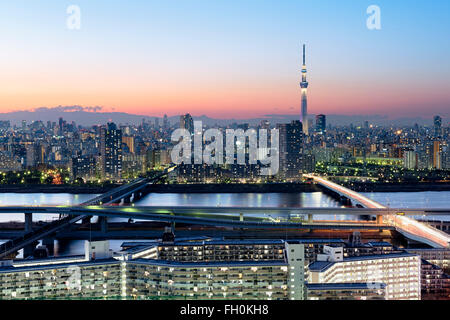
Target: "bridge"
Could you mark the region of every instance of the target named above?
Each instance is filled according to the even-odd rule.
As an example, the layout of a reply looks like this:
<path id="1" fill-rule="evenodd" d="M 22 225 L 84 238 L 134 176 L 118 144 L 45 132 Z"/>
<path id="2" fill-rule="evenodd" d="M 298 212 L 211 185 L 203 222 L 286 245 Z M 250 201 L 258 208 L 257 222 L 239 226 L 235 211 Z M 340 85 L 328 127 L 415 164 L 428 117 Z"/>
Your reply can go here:
<path id="1" fill-rule="evenodd" d="M 83 219 L 89 219 L 93 215 L 86 214 L 82 215 L 78 214 L 74 215 L 66 213 L 62 210 L 56 210 L 52 212 L 55 213 L 60 214 L 60 219 L 47 224 L 39 229 L 32 230 L 32 214 L 40 212 L 36 207 L 31 210 L 25 211 L 25 234 L 19 237 L 15 238 L 0 245 L 0 259 L 7 257 L 25 247 L 31 245 L 37 241 L 45 238 L 46 237 Z M 151 183 L 155 182 L 176 168 L 173 166 L 166 169 L 160 174 L 151 178 L 140 178 L 129 183 L 114 189 L 106 193 L 81 204 L 82 206 L 97 205 L 97 204 L 106 205 L 116 202 L 122 199 L 127 203 L 132 195 L 136 198 L 140 196 L 141 190 Z"/>
<path id="2" fill-rule="evenodd" d="M 219 229 L 225 228 L 250 232 L 256 231 L 273 234 L 287 231 L 291 233 L 303 230 L 310 232 L 314 230 L 326 230 L 343 231 L 348 230 L 372 231 L 395 230 L 393 226 L 379 224 L 375 221 L 354 221 L 320 220 L 321 216 L 331 215 L 364 216 L 380 215 L 385 216 L 391 215 L 395 212 L 400 212 L 405 215 L 416 216 L 430 216 L 450 214 L 448 209 L 422 209 L 354 208 L 319 208 L 275 207 L 205 207 L 183 206 L 145 206 L 141 207 L 121 206 L 83 206 L 10 206 L 0 207 L 0 214 L 25 213 L 53 214 L 58 213 L 74 218 L 90 216 L 107 217 L 134 219 L 156 222 L 153 226 L 143 230 L 136 230 L 128 223 L 127 228 L 131 228 L 130 234 L 117 230 L 110 232 L 107 227 L 95 232 L 96 237 L 107 236 L 125 238 L 143 237 L 150 234 L 155 234 L 155 229 L 159 229 L 157 222 L 216 228 L 215 232 L 224 232 Z M 72 236 L 82 237 L 83 233 L 80 228 L 80 231 L 61 231 Z M 318 218 L 314 221 L 307 219 L 311 214 Z M 227 230 L 228 234 L 236 233 L 236 231 Z M 66 237 L 58 233 L 59 236 Z"/>
<path id="3" fill-rule="evenodd" d="M 341 216 L 345 215 L 356 216 L 389 216 L 397 214 L 401 214 L 405 216 L 444 216 L 450 214 L 450 209 L 426 209 L 398 208 L 394 209 L 390 208 L 329 208 L 315 207 L 311 208 L 297 207 L 239 207 L 175 206 L 141 206 L 137 207 L 125 206 L 111 206 L 105 205 L 101 206 L 83 205 L 75 206 L 0 206 L 0 214 L 22 213 L 51 214 L 59 213 L 68 216 L 86 216 L 117 217 L 157 221 L 176 222 L 186 218 L 195 218 L 199 221 L 190 221 L 188 223 L 201 224 L 207 219 L 222 220 L 233 220 L 242 222 L 249 221 L 294 222 L 292 221 L 301 220 L 310 223 L 315 223 L 305 218 L 311 215 L 334 215 Z M 340 223 L 346 223 L 349 222 L 345 220 Z M 339 221 L 332 221 L 338 225 Z"/>
<path id="4" fill-rule="evenodd" d="M 424 224 L 414 219 L 402 214 L 404 212 L 390 212 L 392 213 L 384 216 L 377 213 L 377 221 L 395 227 L 398 232 L 413 240 L 425 243 L 435 248 L 446 248 L 450 247 L 450 235 L 447 234 L 430 226 Z M 309 174 L 303 176 L 312 180 L 323 187 L 336 193 L 342 197 L 346 198 L 363 207 L 375 209 L 390 209 L 354 191 L 332 182 L 324 178 L 314 175 Z"/>
<path id="5" fill-rule="evenodd" d="M 318 229 L 341 230 L 347 229 L 376 230 L 394 229 L 411 239 L 428 244 L 433 247 L 448 247 L 450 236 L 438 230 L 423 224 L 408 216 L 446 215 L 450 214 L 449 209 L 396 209 L 388 208 L 351 190 L 317 176 L 307 175 L 311 179 L 330 190 L 360 205 L 356 208 L 295 208 L 279 207 L 275 208 L 265 207 L 177 207 L 169 206 L 147 207 L 124 207 L 110 206 L 108 205 L 122 200 L 128 202 L 141 196 L 141 191 L 149 184 L 153 183 L 174 169 L 172 166 L 154 178 L 141 178 L 104 194 L 77 206 L 22 206 L 0 207 L 0 214 L 19 213 L 25 213 L 25 233 L 5 243 L 0 246 L 0 259 L 7 257 L 23 248 L 52 235 L 83 219 L 89 219 L 96 215 L 107 229 L 106 217 L 119 217 L 171 223 L 181 223 L 189 225 L 198 225 L 249 230 L 263 229 L 270 230 Z M 334 215 L 377 216 L 377 222 L 323 221 L 312 221 L 312 215 Z M 32 213 L 47 214 L 59 214 L 61 218 L 32 231 Z"/>

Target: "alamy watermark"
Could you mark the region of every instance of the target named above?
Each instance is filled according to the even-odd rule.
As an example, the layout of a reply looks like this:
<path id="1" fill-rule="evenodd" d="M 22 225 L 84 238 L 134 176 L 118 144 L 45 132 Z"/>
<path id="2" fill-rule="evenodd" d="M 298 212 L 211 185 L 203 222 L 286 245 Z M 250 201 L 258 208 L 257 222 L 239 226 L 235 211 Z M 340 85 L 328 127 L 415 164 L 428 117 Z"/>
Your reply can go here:
<path id="1" fill-rule="evenodd" d="M 81 290 L 81 268 L 75 265 L 70 265 L 67 269 L 66 267 L 66 272 L 70 275 L 67 279 L 66 283 L 65 283 L 68 290 L 82 291 Z"/>
<path id="2" fill-rule="evenodd" d="M 77 5 L 73 4 L 67 7 L 66 12 L 68 15 L 66 22 L 66 25 L 69 30 L 81 30 L 81 8 Z M 370 16 L 368 16 L 366 21 L 366 25 L 369 30 L 381 30 L 381 8 L 377 5 L 371 5 L 367 8 L 366 13 Z"/>
<path id="3" fill-rule="evenodd" d="M 66 12 L 69 16 L 68 16 L 66 21 L 66 25 L 69 30 L 80 30 L 81 28 L 81 10 L 79 6 L 77 5 L 70 5 L 69 7 L 68 5 Z"/>
<path id="4" fill-rule="evenodd" d="M 379 6 L 375 5 L 370 5 L 367 9 L 367 11 L 366 11 L 369 16 L 366 21 L 366 25 L 369 30 L 381 30 L 381 10 Z"/>
<path id="5" fill-rule="evenodd" d="M 174 130 L 171 137 L 172 142 L 177 142 L 171 153 L 171 159 L 174 164 L 192 164 L 221 165 L 225 164 L 252 165 L 261 164 L 259 175 L 266 176 L 276 175 L 279 170 L 279 133 L 278 129 L 270 129 L 270 146 L 269 143 L 269 129 L 249 129 L 245 131 L 242 129 L 225 129 L 225 137 L 223 131 L 215 128 L 211 128 L 203 131 L 202 121 L 194 121 L 194 125 L 193 132 L 182 128 Z"/>

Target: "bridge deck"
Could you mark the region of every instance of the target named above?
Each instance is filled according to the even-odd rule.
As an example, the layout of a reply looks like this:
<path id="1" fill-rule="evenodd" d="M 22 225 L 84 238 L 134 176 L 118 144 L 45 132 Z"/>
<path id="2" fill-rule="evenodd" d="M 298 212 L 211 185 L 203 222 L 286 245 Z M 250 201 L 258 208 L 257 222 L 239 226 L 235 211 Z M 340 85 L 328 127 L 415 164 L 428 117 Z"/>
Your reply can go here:
<path id="1" fill-rule="evenodd" d="M 412 218 L 404 216 L 400 216 L 395 214 L 391 214 L 384 217 L 384 222 L 395 227 L 399 232 L 410 238 L 427 244 L 433 247 L 450 247 L 450 235 L 447 234 L 430 226 L 424 224 Z M 313 175 L 305 175 L 305 177 L 312 179 L 317 183 L 343 196 L 347 197 L 357 203 L 358 203 L 367 208 L 382 209 L 389 209 L 384 206 L 354 191 L 327 180 L 327 179 Z"/>

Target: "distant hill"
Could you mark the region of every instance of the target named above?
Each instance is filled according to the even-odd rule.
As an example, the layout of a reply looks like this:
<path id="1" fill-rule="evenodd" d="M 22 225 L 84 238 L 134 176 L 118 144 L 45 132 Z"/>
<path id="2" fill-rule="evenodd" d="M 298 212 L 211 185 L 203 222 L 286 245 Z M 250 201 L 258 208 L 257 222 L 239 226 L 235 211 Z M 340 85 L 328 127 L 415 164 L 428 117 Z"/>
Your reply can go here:
<path id="1" fill-rule="evenodd" d="M 97 124 L 104 124 L 110 121 L 120 124 L 140 124 L 144 118 L 148 122 L 154 122 L 155 117 L 119 112 L 102 112 L 100 107 L 62 106 L 51 108 L 44 107 L 36 109 L 33 111 L 20 111 L 5 113 L 0 113 L 0 120 L 10 120 L 12 125 L 19 125 L 24 119 L 28 123 L 39 120 L 45 121 L 53 121 L 57 122 L 60 117 L 69 122 L 75 121 L 78 125 L 89 126 Z M 434 124 L 432 119 L 416 118 L 401 118 L 391 119 L 387 116 L 377 115 L 355 115 L 351 116 L 343 115 L 327 115 L 327 123 L 334 125 L 346 125 L 353 124 L 356 126 L 363 125 L 365 121 L 375 125 L 413 125 L 417 123 L 421 125 L 430 125 Z M 285 115 L 271 114 L 263 117 L 248 119 L 215 119 L 204 115 L 200 116 L 194 116 L 194 120 L 201 120 L 204 124 L 212 126 L 216 124 L 219 125 L 225 125 L 233 123 L 244 123 L 255 124 L 259 123 L 263 120 L 269 120 L 272 124 L 289 122 L 300 118 L 296 115 Z M 170 123 L 174 124 L 179 122 L 179 116 L 173 116 L 168 118 Z M 443 125 L 449 123 L 450 118 L 443 118 Z M 160 124 L 162 124 L 162 119 L 160 118 Z"/>
<path id="2" fill-rule="evenodd" d="M 33 121 L 41 120 L 45 123 L 47 121 L 57 122 L 60 117 L 69 122 L 75 121 L 77 124 L 85 126 L 91 126 L 97 124 L 104 124 L 110 121 L 117 123 L 128 124 L 136 124 L 141 123 L 143 118 L 147 121 L 155 119 L 152 117 L 144 116 L 119 112 L 104 112 L 98 111 L 76 106 L 71 107 L 40 108 L 33 111 L 19 111 L 7 113 L 0 113 L 0 120 L 10 120 L 11 124 L 15 124 L 19 125 L 24 119 L 29 123 Z"/>

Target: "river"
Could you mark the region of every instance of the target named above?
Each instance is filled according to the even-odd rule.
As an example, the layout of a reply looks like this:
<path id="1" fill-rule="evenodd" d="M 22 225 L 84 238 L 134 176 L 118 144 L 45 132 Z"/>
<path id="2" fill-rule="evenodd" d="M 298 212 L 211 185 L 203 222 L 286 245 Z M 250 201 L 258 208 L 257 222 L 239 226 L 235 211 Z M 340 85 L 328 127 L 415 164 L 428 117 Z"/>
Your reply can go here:
<path id="1" fill-rule="evenodd" d="M 342 207 L 336 200 L 320 192 L 308 192 L 306 193 L 222 193 L 218 194 L 210 193 L 151 193 L 135 203 L 136 206 L 164 206 L 168 205 L 175 206 L 220 206 L 224 207 L 233 206 L 270 207 Z M 366 196 L 387 206 L 401 208 L 450 208 L 450 191 L 442 192 L 408 192 L 384 193 L 380 192 L 362 193 Z M 21 205 L 76 205 L 96 196 L 95 194 L 69 194 L 29 193 L 25 194 L 17 193 L 0 193 L 0 206 Z M 60 251 L 56 245 L 56 254 L 62 255 L 73 254 L 83 254 L 84 250 L 83 241 L 73 241 Z M 9 214 L 0 217 L 0 222 L 13 221 L 23 221 L 24 214 Z M 40 215 L 34 215 L 34 221 L 54 219 L 58 216 Z M 113 250 L 118 250 L 123 240 L 111 240 L 110 245 Z M 321 219 L 335 219 L 340 220 L 349 217 L 341 216 L 321 216 Z"/>

